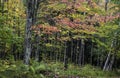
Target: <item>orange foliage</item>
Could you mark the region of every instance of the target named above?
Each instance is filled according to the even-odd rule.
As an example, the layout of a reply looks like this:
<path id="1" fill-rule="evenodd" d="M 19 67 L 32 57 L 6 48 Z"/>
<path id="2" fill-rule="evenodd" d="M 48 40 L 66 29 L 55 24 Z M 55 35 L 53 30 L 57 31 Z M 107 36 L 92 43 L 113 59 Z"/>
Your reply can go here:
<path id="1" fill-rule="evenodd" d="M 39 34 L 40 32 L 46 34 L 50 34 L 58 32 L 60 32 L 60 31 L 57 27 L 53 26 L 49 26 L 39 25 L 37 26 L 32 26 L 32 28 L 31 28 L 35 33 Z"/>

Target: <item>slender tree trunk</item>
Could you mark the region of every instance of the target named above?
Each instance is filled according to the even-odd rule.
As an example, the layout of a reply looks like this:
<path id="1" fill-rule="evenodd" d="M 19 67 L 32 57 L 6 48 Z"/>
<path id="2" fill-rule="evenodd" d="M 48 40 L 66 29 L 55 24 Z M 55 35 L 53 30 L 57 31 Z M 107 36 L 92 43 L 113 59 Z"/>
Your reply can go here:
<path id="1" fill-rule="evenodd" d="M 79 57 L 79 61 L 78 59 L 79 62 L 78 63 L 80 67 L 82 64 L 82 46 L 80 46 Z M 81 42 L 81 44 L 82 44 L 82 43 Z"/>
<path id="2" fill-rule="evenodd" d="M 79 63 L 78 61 L 79 66 L 82 66 L 84 63 L 84 44 L 85 46 L 84 41 L 85 40 L 81 39 L 81 44 L 80 48 L 81 46 L 79 53 L 80 51 L 79 56 Z"/>
<path id="3" fill-rule="evenodd" d="M 111 49 L 108 55 L 107 59 L 103 68 L 103 71 L 107 70 L 107 71 L 112 69 L 115 58 L 115 56 L 116 52 L 112 53 L 112 51 Z M 117 45 L 117 41 L 116 36 L 117 36 L 117 32 L 115 32 L 114 35 L 115 38 L 113 39 L 111 44 L 111 48 L 113 48 Z"/>
<path id="4" fill-rule="evenodd" d="M 64 59 L 64 69 L 66 70 L 68 67 L 68 63 L 67 50 L 67 42 L 65 42 L 65 46 Z"/>
<path id="5" fill-rule="evenodd" d="M 114 63 L 116 52 L 115 50 L 115 52 L 111 54 L 111 59 L 109 65 L 106 70 L 109 71 L 107 70 L 112 70 L 113 65 Z M 115 38 L 113 45 L 114 43 L 114 48 L 116 46 L 117 42 L 117 40 Z M 118 33 L 115 33 L 115 37 L 117 34 Z"/>
<path id="6" fill-rule="evenodd" d="M 56 55 L 56 57 L 55 60 L 57 64 L 58 58 L 58 50 L 56 46 L 55 49 L 56 53 L 55 51 Z M 58 34 L 57 32 L 55 35 L 55 41 L 56 41 L 55 45 L 59 45 L 58 44 L 57 40 Z"/>
<path id="7" fill-rule="evenodd" d="M 79 40 L 75 40 L 77 41 L 76 46 L 76 64 L 78 64 L 78 58 L 79 46 Z"/>
<path id="8" fill-rule="evenodd" d="M 108 65 L 110 58 L 111 54 L 111 50 L 108 54 L 108 55 L 103 68 L 103 71 L 105 71 Z"/>
<path id="9" fill-rule="evenodd" d="M 105 0 L 105 11 L 109 10 L 108 9 L 108 6 L 109 0 Z"/>
<path id="10" fill-rule="evenodd" d="M 72 59 L 74 62 L 75 64 L 76 52 L 76 45 L 75 45 L 74 45 L 73 49 L 73 58 Z M 75 41 L 74 39 L 74 43 L 75 44 Z"/>
<path id="11" fill-rule="evenodd" d="M 110 52 L 109 52 L 106 60 L 103 68 L 103 71 L 108 70 L 109 63 L 111 58 L 111 49 Z M 111 48 L 113 48 L 114 40 L 113 40 L 111 44 Z"/>
<path id="12" fill-rule="evenodd" d="M 107 70 L 112 70 L 113 65 L 115 57 L 113 54 L 112 57 L 110 61 L 110 63 L 106 70 L 109 71 Z"/>
<path id="13" fill-rule="evenodd" d="M 35 53 L 35 60 L 38 61 L 39 61 L 40 57 L 39 59 L 40 56 L 40 52 L 39 45 L 40 40 L 39 42 L 40 38 L 40 37 L 37 33 L 36 38 L 36 45 L 37 47 Z"/>
<path id="14" fill-rule="evenodd" d="M 29 64 L 31 52 L 32 51 L 31 48 L 31 32 L 32 20 L 31 13 L 30 15 L 28 10 L 27 13 L 27 23 L 25 33 L 25 59 L 24 60 L 25 64 Z M 29 3 L 29 5 L 30 5 L 30 4 Z"/>
<path id="15" fill-rule="evenodd" d="M 91 49 L 90 54 L 91 52 L 90 57 L 90 62 L 92 66 L 92 62 L 93 52 L 93 43 L 91 43 Z"/>
<path id="16" fill-rule="evenodd" d="M 71 61 L 72 63 L 73 55 L 73 40 L 71 40 Z"/>
<path id="17" fill-rule="evenodd" d="M 85 52 L 85 43 L 83 38 L 82 41 L 82 48 L 83 46 L 82 50 L 83 54 L 82 63 L 83 66 L 85 63 L 85 54 L 84 56 Z"/>

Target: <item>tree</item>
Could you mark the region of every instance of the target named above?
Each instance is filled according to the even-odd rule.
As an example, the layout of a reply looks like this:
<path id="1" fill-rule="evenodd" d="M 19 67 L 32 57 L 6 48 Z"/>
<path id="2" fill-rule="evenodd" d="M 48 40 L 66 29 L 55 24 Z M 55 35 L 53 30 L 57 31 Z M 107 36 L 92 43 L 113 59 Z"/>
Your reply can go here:
<path id="1" fill-rule="evenodd" d="M 26 3 L 27 10 L 26 8 L 27 21 L 25 31 L 25 54 L 24 63 L 28 65 L 30 60 L 31 50 L 32 52 L 31 45 L 31 35 L 32 37 L 31 27 L 35 24 L 36 20 L 37 11 L 41 0 L 27 0 Z"/>
<path id="2" fill-rule="evenodd" d="M 1 44 L 0 42 L 1 48 L 2 51 L 0 52 L 2 56 L 2 54 L 5 55 L 1 57 L 1 58 L 3 57 L 9 59 L 9 56 L 13 56 L 15 60 L 18 59 L 19 59 L 19 54 L 23 52 L 22 48 L 23 48 L 21 44 L 23 43 L 23 33 L 24 27 L 23 27 L 25 23 L 24 20 L 24 15 L 25 17 L 23 5 L 21 1 L 19 0 L 1 0 L 0 3 L 1 1 L 0 8 L 0 22 L 1 20 L 0 27 L 0 36 Z M 2 50 L 3 48 L 4 50 L 4 51 Z M 13 4 L 14 3 L 16 4 Z"/>

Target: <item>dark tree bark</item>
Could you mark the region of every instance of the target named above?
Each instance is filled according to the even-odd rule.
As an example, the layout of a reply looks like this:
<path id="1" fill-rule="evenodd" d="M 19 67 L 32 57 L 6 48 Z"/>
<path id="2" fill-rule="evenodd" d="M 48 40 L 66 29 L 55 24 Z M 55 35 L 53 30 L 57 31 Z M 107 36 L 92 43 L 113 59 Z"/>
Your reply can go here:
<path id="1" fill-rule="evenodd" d="M 82 41 L 82 45 L 81 43 L 82 47 L 82 53 L 83 51 L 82 57 L 83 55 L 82 61 L 82 65 L 86 64 L 85 63 L 85 54 L 84 56 L 85 52 L 84 54 L 85 50 L 85 42 L 83 38 Z"/>
<path id="2" fill-rule="evenodd" d="M 108 9 L 108 6 L 109 0 L 105 0 L 105 11 L 109 10 Z"/>
<path id="3" fill-rule="evenodd" d="M 35 59 L 36 61 L 40 61 L 40 58 L 39 60 L 40 56 L 40 49 L 39 45 L 40 41 L 39 42 L 40 38 L 40 37 L 37 33 L 36 38 L 36 45 L 37 47 L 35 53 Z"/>
<path id="4" fill-rule="evenodd" d="M 92 59 L 93 55 L 93 43 L 91 41 L 91 45 L 90 56 L 90 62 L 92 66 L 92 64 L 93 60 L 92 62 L 93 58 Z"/>
<path id="5" fill-rule="evenodd" d="M 12 53 L 14 57 L 15 62 L 17 59 L 15 51 L 16 51 L 16 44 L 12 44 L 11 47 L 12 45 Z"/>
<path id="6" fill-rule="evenodd" d="M 81 46 L 79 53 L 79 60 L 78 58 L 79 63 L 78 61 L 79 66 L 82 66 L 84 63 L 84 52 L 85 44 L 83 39 L 81 39 L 81 41 L 80 45 L 81 43 L 80 48 Z"/>
<path id="7" fill-rule="evenodd" d="M 76 40 L 76 64 L 78 64 L 78 59 L 79 47 L 79 40 Z"/>
<path id="8" fill-rule="evenodd" d="M 71 61 L 72 63 L 73 55 L 73 38 L 71 41 Z"/>
<path id="9" fill-rule="evenodd" d="M 27 21 L 25 31 L 25 50 L 24 59 L 24 63 L 28 65 L 30 60 L 31 50 L 32 52 L 31 45 L 31 34 L 32 36 L 31 27 L 35 24 L 36 20 L 37 11 L 40 1 L 41 0 L 28 0 L 26 1 L 27 7 L 26 13 L 27 15 Z"/>
<path id="10" fill-rule="evenodd" d="M 64 59 L 64 69 L 66 70 L 68 67 L 68 62 L 67 49 L 67 42 L 65 42 L 65 46 Z"/>

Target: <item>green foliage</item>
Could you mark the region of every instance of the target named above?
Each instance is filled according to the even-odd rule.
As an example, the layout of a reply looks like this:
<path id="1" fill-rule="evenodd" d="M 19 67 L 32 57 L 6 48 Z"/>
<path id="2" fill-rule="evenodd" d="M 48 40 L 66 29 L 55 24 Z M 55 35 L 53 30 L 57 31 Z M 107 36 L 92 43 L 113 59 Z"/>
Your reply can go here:
<path id="1" fill-rule="evenodd" d="M 0 63 L 1 64 L 1 62 L 5 62 L 4 63 L 5 64 L 0 65 L 0 77 L 3 78 L 12 78 L 16 77 L 23 78 L 23 76 L 27 78 L 34 78 L 32 77 L 36 78 L 41 77 L 39 78 L 44 78 L 44 76 L 41 72 L 43 71 L 43 73 L 47 71 L 46 67 L 44 67 L 44 66 L 41 62 L 41 64 L 34 62 L 33 65 L 29 66 L 25 65 L 24 64 L 20 62 L 12 64 L 9 64 L 9 61 L 6 62 L 7 61 L 1 61 Z"/>
<path id="2" fill-rule="evenodd" d="M 11 53 L 10 51 L 12 51 L 12 46 L 15 45 L 14 47 L 16 47 L 14 50 L 14 52 L 22 52 L 23 50 L 22 48 L 24 47 L 21 45 L 23 42 L 24 31 L 24 27 L 23 27 L 25 24 L 25 20 L 23 19 L 25 15 L 23 5 L 20 0 L 14 0 L 10 1 L 12 0 L 8 0 L 6 1 L 5 1 L 3 5 L 3 9 L 1 10 L 5 11 L 4 13 L 0 11 L 0 47 L 1 45 L 0 49 L 0 53 L 3 51 L 1 50 L 5 48 L 6 49 L 5 52 L 7 52 L 8 56 L 12 54 Z M 3 46 L 4 45 L 6 46 Z"/>
<path id="3" fill-rule="evenodd" d="M 90 66 L 92 65 L 86 65 L 82 67 L 76 66 L 72 64 L 69 64 L 69 66 L 67 70 L 64 70 L 64 67 L 62 63 L 58 62 L 54 63 L 56 62 L 46 63 L 42 62 L 40 63 L 33 61 L 32 60 L 32 65 L 28 66 L 29 65 L 25 65 L 19 61 L 16 62 L 11 64 L 10 62 L 12 61 L 8 61 L 0 60 L 0 77 L 3 78 L 10 78 L 17 77 L 22 78 L 23 76 L 27 78 L 39 78 L 37 77 L 43 78 L 48 77 L 50 78 L 51 76 L 51 78 L 55 76 L 56 75 L 58 75 L 58 77 L 69 77 L 67 76 L 73 77 L 77 77 L 75 76 L 82 77 L 108 77 L 119 76 L 119 74 L 118 73 L 113 71 L 114 72 L 108 71 L 110 72 L 105 72 L 100 69 L 101 68 Z"/>
<path id="4" fill-rule="evenodd" d="M 22 58 L 23 60 L 23 49 L 25 26 L 26 19 L 25 8 L 22 3 L 26 3 L 26 0 L 7 0 L 4 4 L 4 8 L 2 7 L 0 3 L 0 53 L 2 53 L 3 57 L 1 56 L 4 59 L 9 59 L 7 60 L 0 60 L 0 78 L 24 78 L 22 77 L 29 78 L 52 78 L 56 75 L 60 76 L 62 78 L 62 77 L 71 76 L 76 77 L 74 76 L 87 77 L 94 77 L 103 76 L 107 77 L 112 76 L 118 76 L 120 75 L 115 73 L 117 72 L 110 72 L 112 71 L 107 72 L 103 72 L 100 68 L 89 65 L 84 65 L 86 66 L 81 67 L 71 64 L 68 65 L 68 68 L 65 72 L 64 68 L 64 64 L 57 62 L 55 63 L 48 60 L 49 56 L 50 57 L 49 53 L 54 54 L 52 57 L 53 59 L 56 55 L 56 52 L 59 56 L 60 60 L 64 57 L 64 50 L 67 46 L 64 45 L 65 41 L 70 43 L 74 39 L 73 43 L 72 48 L 70 44 L 68 46 L 69 49 L 73 48 L 76 49 L 76 41 L 83 39 L 85 40 L 85 50 L 87 46 L 86 44 L 94 43 L 93 44 L 93 52 L 94 60 L 97 60 L 99 55 L 102 56 L 103 62 L 104 62 L 106 58 L 106 54 L 110 51 L 112 51 L 112 53 L 116 53 L 116 58 L 118 62 L 120 58 L 120 27 L 118 26 L 120 19 L 115 17 L 114 14 L 118 13 L 120 10 L 119 6 L 119 1 L 117 0 L 111 0 L 111 7 L 110 5 L 111 10 L 105 12 L 103 6 L 100 6 L 96 4 L 97 0 L 95 0 L 88 5 L 87 2 L 83 3 L 82 2 L 79 6 L 77 3 L 77 7 L 71 7 L 72 3 L 71 1 L 68 1 L 66 5 L 66 3 L 62 3 L 58 1 L 54 2 L 52 1 L 48 1 L 48 3 L 41 3 L 40 6 L 37 21 L 38 29 L 36 25 L 35 27 L 36 27 L 32 34 L 36 35 L 36 34 L 40 36 L 39 45 L 39 46 L 40 47 L 36 46 L 37 43 L 33 35 L 32 38 L 32 49 L 34 50 L 32 54 L 32 58 L 34 58 L 34 54 L 37 47 L 40 49 L 41 56 L 45 62 L 47 60 L 47 64 L 44 62 L 39 63 L 31 60 L 31 64 L 29 66 L 22 63 L 18 61 L 14 61 L 17 56 L 17 60 Z M 111 45 L 113 40 L 115 39 L 116 43 L 111 49 Z M 91 51 L 88 50 L 84 51 L 89 53 L 84 53 L 89 55 Z M 78 53 L 74 50 L 75 58 Z M 42 29 L 40 26 L 42 23 L 44 26 Z M 70 58 L 70 51 L 68 55 Z M 56 32 L 50 32 L 54 30 Z M 89 43 L 89 40 L 93 42 Z M 48 33 L 43 33 L 46 31 Z M 57 29 L 54 28 L 55 26 Z M 118 4 L 113 4 L 116 3 Z M 113 16 L 108 16 L 111 15 Z M 92 61 L 95 62 L 97 61 Z"/>

